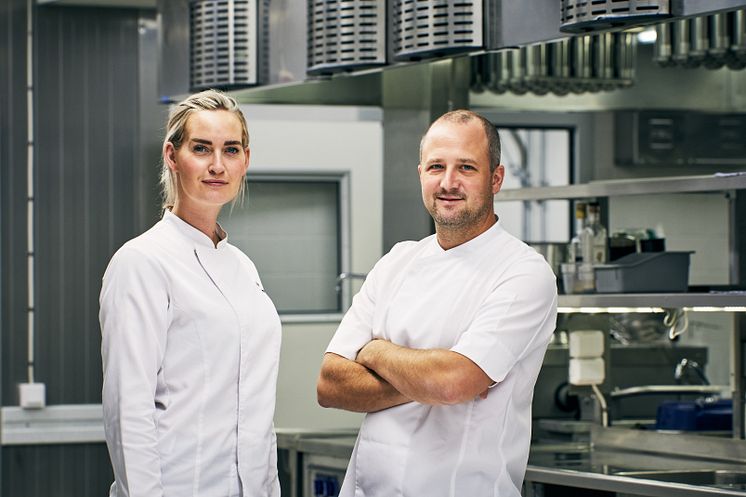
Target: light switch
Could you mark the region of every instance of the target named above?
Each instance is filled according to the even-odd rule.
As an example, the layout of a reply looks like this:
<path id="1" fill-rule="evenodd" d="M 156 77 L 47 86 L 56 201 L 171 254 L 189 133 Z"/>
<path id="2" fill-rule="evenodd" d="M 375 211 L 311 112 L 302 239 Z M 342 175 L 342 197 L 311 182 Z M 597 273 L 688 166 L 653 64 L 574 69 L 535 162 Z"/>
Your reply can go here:
<path id="1" fill-rule="evenodd" d="M 40 409 L 45 407 L 45 383 L 23 383 L 19 385 L 19 394 L 20 406 L 25 409 Z"/>

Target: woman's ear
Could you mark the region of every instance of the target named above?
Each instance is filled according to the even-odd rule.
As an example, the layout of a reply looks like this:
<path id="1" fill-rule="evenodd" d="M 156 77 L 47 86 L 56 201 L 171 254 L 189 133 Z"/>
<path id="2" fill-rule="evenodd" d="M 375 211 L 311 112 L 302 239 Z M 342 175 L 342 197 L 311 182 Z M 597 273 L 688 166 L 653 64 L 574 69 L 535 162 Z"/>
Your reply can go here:
<path id="1" fill-rule="evenodd" d="M 162 153 L 164 161 L 171 171 L 176 172 L 177 170 L 175 155 L 176 154 L 176 150 L 171 142 L 165 142 L 163 147 L 163 151 Z"/>
<path id="2" fill-rule="evenodd" d="M 250 162 L 250 151 L 249 147 L 246 147 L 245 150 L 245 157 L 246 155 L 244 170 L 244 175 L 247 173 Z"/>

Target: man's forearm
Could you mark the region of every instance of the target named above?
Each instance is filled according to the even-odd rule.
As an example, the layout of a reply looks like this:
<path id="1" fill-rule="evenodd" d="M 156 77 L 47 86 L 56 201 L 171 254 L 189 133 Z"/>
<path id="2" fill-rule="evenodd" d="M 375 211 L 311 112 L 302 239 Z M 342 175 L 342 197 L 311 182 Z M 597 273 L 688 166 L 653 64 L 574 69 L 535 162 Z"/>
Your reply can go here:
<path id="1" fill-rule="evenodd" d="M 396 345 L 385 340 L 374 340 L 360 350 L 356 361 L 374 371 L 403 395 L 417 402 L 436 405 L 456 404 L 470 400 L 485 392 L 492 382 L 488 376 L 475 364 L 464 356 L 446 349 L 413 349 Z"/>
<path id="2" fill-rule="evenodd" d="M 374 372 L 362 365 L 332 353 L 327 353 L 324 357 L 317 386 L 317 396 L 319 404 L 323 407 L 332 407 L 357 412 L 375 412 L 411 401 L 397 391 L 393 386 Z"/>

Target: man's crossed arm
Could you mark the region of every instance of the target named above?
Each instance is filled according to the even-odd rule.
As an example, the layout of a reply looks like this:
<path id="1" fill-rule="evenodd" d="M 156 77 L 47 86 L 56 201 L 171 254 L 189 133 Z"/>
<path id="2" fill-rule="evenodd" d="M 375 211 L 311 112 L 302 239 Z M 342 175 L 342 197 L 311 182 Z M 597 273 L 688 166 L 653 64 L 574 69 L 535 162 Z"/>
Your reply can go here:
<path id="1" fill-rule="evenodd" d="M 325 353 L 317 386 L 318 403 L 324 407 L 333 407 L 358 412 L 374 412 L 411 401 L 434 405 L 451 405 L 471 400 L 479 395 L 486 397 L 488 388 L 493 382 L 480 367 L 463 355 L 444 349 L 413 349 L 397 345 L 385 340 L 376 340 L 370 342 L 359 351 L 356 360 L 352 361 L 332 353 Z"/>

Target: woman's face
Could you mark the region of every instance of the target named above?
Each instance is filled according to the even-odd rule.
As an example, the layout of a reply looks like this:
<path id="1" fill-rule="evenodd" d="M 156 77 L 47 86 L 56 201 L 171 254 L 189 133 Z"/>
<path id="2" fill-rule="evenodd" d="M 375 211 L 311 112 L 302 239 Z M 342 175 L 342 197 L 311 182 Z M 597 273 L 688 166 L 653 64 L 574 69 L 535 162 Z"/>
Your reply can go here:
<path id="1" fill-rule="evenodd" d="M 239 119 L 228 110 L 202 110 L 192 114 L 186 123 L 184 140 L 177 151 L 170 142 L 164 146 L 164 156 L 169 168 L 175 173 L 178 193 L 175 210 L 208 210 L 217 209 L 234 199 L 238 192 L 249 164 L 249 149 L 242 146 L 242 129 Z"/>

